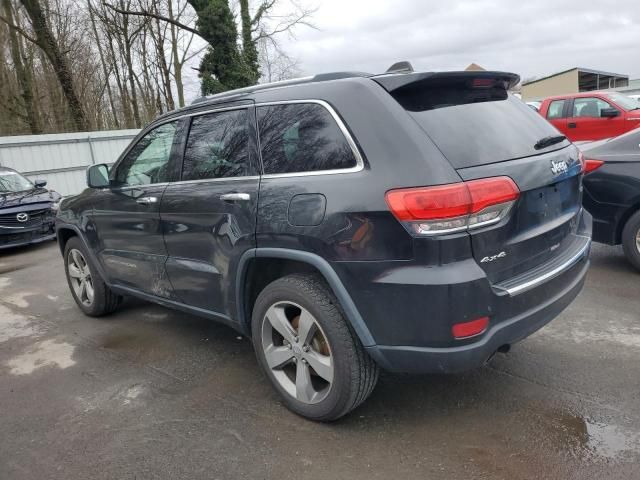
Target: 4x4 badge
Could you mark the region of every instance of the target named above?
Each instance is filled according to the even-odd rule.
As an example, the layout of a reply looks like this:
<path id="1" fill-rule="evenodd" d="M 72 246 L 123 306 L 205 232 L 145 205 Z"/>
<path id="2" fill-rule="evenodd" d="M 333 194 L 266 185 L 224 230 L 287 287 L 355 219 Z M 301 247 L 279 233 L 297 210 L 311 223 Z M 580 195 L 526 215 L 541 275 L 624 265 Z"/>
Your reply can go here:
<path id="1" fill-rule="evenodd" d="M 568 170 L 568 166 L 565 160 L 553 161 L 552 159 L 551 164 L 551 170 L 553 174 L 557 175 L 562 173 L 566 173 Z"/>

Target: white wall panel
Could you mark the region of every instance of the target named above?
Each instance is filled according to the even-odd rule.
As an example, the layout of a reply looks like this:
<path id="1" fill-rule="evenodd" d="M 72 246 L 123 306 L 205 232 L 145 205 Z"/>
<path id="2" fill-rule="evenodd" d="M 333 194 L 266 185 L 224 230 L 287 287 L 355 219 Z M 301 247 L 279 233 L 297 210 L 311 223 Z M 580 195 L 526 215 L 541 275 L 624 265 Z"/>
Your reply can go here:
<path id="1" fill-rule="evenodd" d="M 85 188 L 85 169 L 93 163 L 113 163 L 140 130 L 116 130 L 109 131 L 20 136 L 0 137 L 0 166 L 9 167 L 21 172 L 31 179 L 39 178 L 46 179 L 49 187 L 65 196 L 77 194 Z"/>

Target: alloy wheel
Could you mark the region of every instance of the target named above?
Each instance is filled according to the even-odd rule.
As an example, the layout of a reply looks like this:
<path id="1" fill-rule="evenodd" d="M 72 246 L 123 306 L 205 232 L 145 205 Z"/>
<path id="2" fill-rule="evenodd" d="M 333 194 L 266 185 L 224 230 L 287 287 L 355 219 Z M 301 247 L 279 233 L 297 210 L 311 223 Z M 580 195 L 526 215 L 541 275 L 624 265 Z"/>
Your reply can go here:
<path id="1" fill-rule="evenodd" d="M 638 252 L 640 252 L 640 229 L 639 229 L 636 234 L 636 240 L 635 238 L 636 245 L 636 249 L 637 247 Z"/>
<path id="2" fill-rule="evenodd" d="M 67 270 L 70 278 L 70 282 L 77 299 L 85 306 L 91 306 L 94 300 L 94 287 L 88 263 L 82 253 L 76 249 L 71 249 L 67 258 Z"/>
<path id="3" fill-rule="evenodd" d="M 309 311 L 297 304 L 290 302 L 278 302 L 268 309 L 262 321 L 261 340 L 266 362 L 277 382 L 287 393 L 301 402 L 308 404 L 319 403 L 327 397 L 334 379 L 334 363 L 330 346 L 325 335 L 317 321 Z"/>

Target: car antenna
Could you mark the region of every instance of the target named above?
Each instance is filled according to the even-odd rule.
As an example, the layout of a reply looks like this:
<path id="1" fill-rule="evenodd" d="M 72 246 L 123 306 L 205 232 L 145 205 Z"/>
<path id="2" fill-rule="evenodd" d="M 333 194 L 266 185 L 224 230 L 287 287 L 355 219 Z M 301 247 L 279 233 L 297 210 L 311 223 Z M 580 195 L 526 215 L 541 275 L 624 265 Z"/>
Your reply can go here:
<path id="1" fill-rule="evenodd" d="M 386 71 L 387 74 L 394 73 L 410 73 L 414 72 L 413 65 L 408 61 L 401 61 L 395 63 L 390 67 Z"/>

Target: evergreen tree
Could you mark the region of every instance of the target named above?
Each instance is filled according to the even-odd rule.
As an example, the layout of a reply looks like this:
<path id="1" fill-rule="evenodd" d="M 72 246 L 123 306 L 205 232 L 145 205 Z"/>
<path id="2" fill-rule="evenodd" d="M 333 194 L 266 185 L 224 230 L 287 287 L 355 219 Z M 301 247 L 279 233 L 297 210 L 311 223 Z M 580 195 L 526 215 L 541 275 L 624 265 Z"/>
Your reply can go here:
<path id="1" fill-rule="evenodd" d="M 249 86 L 255 83 L 255 76 L 246 63 L 245 58 L 238 46 L 238 33 L 234 17 L 229 7 L 228 0 L 188 0 L 197 13 L 197 28 L 200 35 L 208 42 L 209 46 L 200 64 L 201 87 L 203 95 L 215 94 L 227 90 Z"/>

